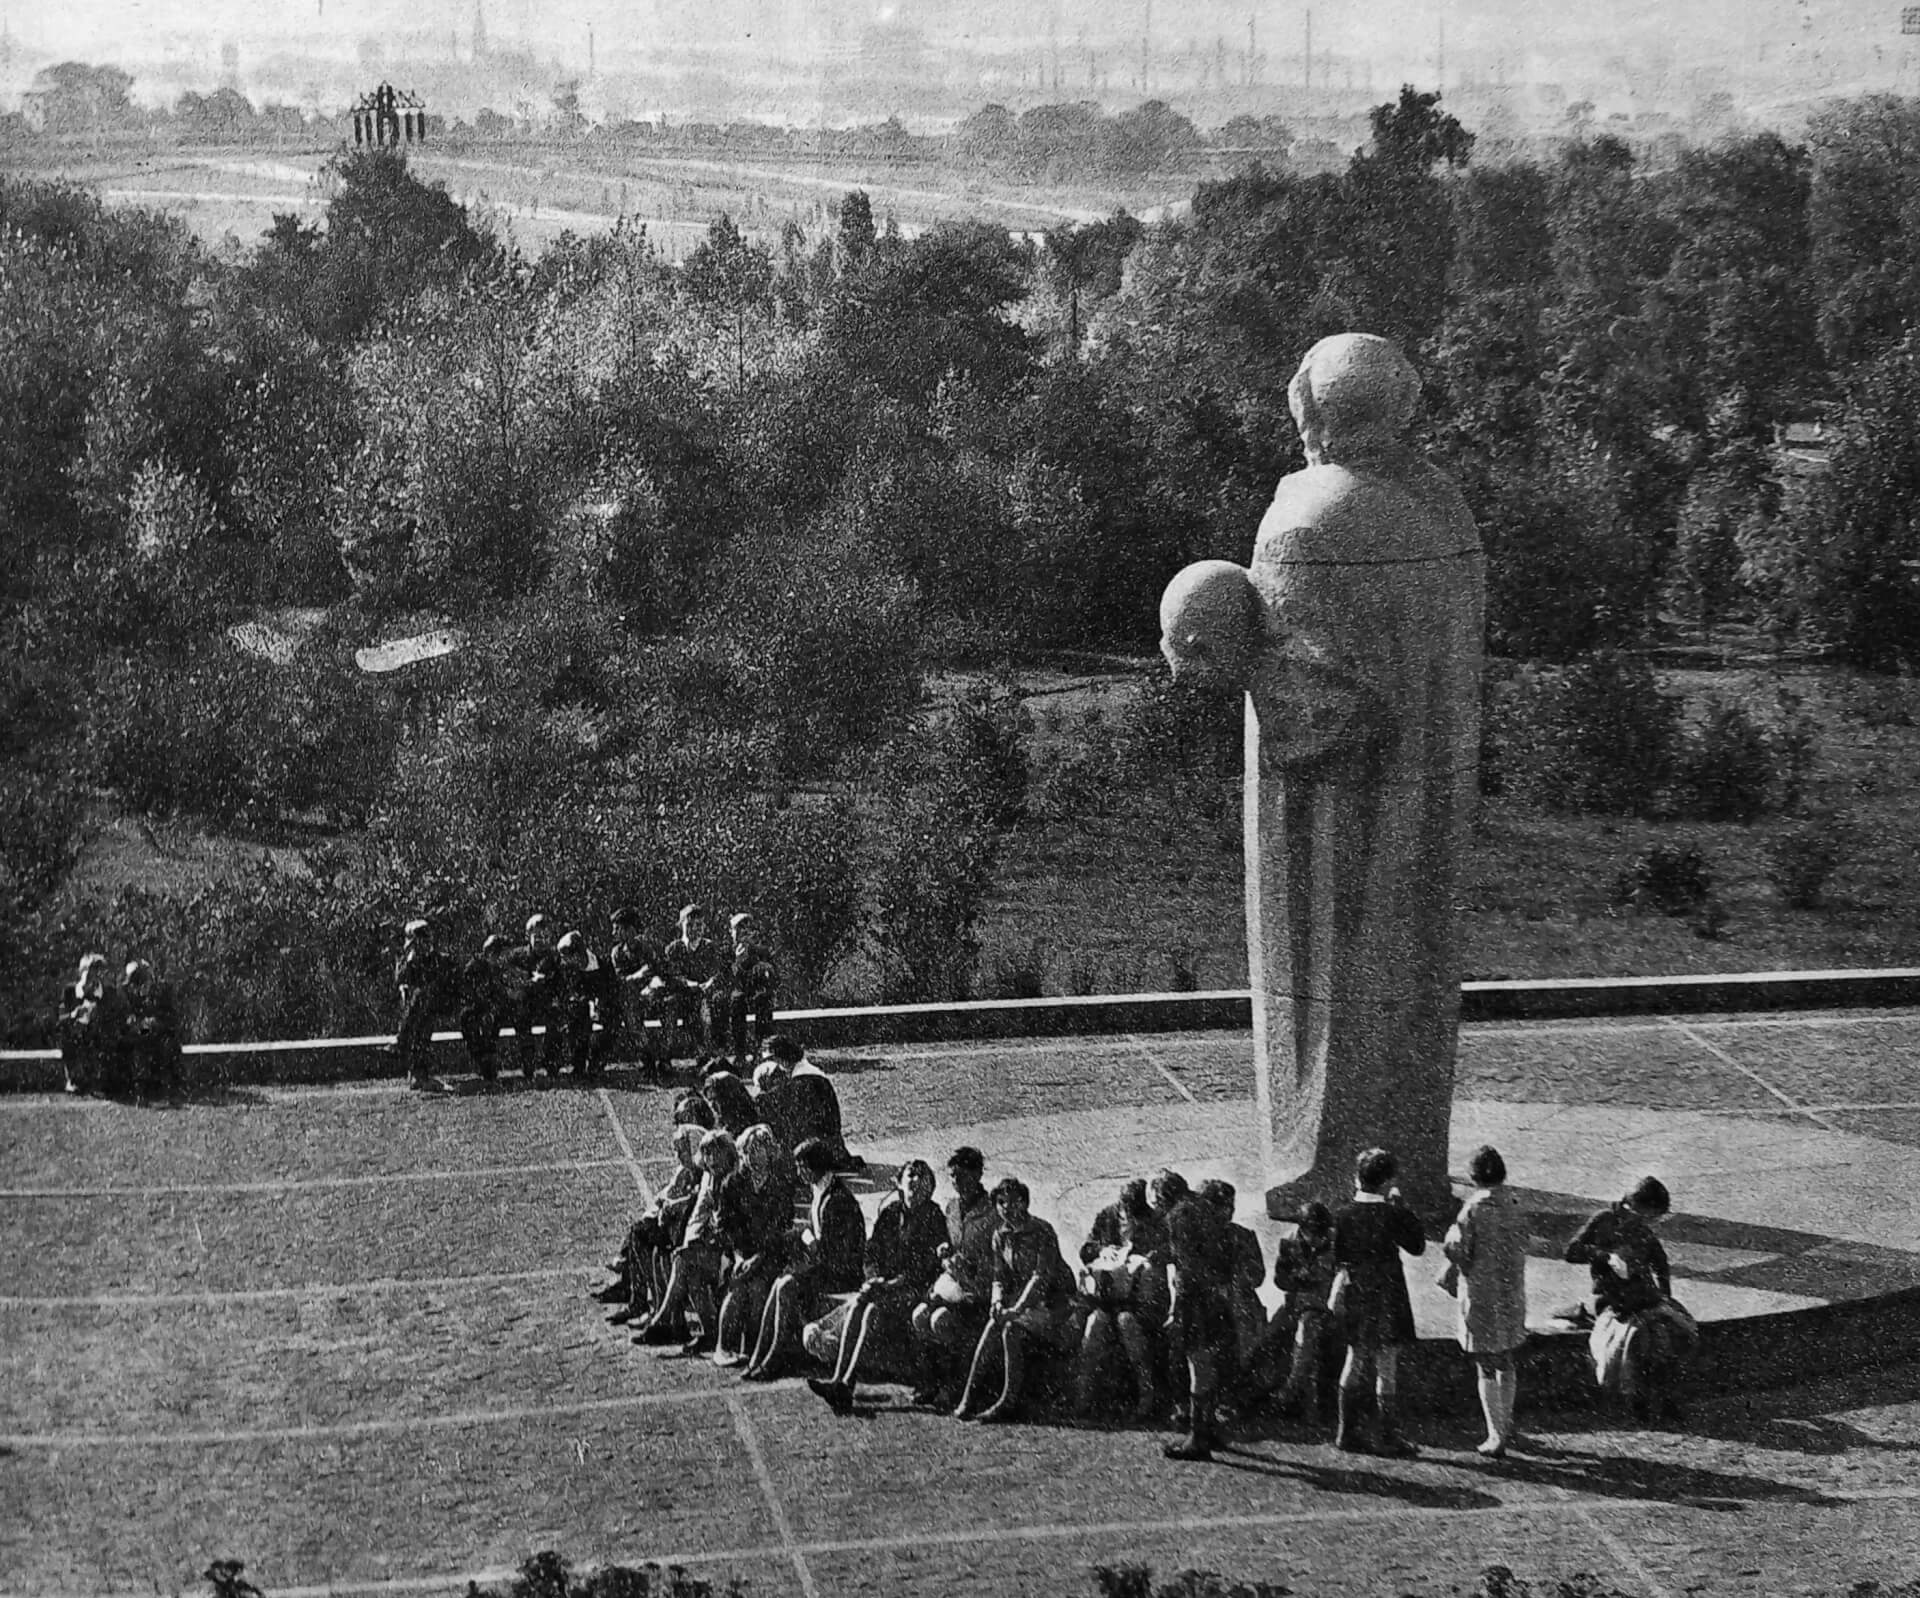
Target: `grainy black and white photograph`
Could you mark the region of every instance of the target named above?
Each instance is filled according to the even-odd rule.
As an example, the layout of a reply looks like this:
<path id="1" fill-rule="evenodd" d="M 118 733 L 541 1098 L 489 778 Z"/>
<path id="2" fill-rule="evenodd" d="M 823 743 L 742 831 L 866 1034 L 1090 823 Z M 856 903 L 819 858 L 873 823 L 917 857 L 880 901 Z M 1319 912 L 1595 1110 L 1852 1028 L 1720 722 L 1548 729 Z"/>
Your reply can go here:
<path id="1" fill-rule="evenodd" d="M 1920 7 L 1891 0 L 1103 0 L 0 0 L 0 1598 L 1920 1598 Z"/>

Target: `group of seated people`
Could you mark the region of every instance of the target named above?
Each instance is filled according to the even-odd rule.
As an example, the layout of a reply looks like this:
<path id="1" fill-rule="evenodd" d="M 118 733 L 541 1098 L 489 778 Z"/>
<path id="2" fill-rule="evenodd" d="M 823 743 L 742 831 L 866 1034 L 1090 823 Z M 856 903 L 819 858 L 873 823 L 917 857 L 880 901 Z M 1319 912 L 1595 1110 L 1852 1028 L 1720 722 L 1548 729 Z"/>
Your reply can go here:
<path id="1" fill-rule="evenodd" d="M 431 1088 L 430 1043 L 435 1023 L 451 1016 L 459 1027 L 473 1071 L 487 1084 L 499 1080 L 501 1034 L 515 1033 L 518 1065 L 530 1083 L 542 1069 L 551 1081 L 565 1069 L 581 1079 L 599 1075 L 607 1060 L 631 1057 L 656 1074 L 683 1048 L 700 1062 L 725 1057 L 744 1067 L 753 1038 L 771 1032 L 777 968 L 749 913 L 731 916 L 728 944 L 710 936 L 705 908 L 691 903 L 680 912 L 678 935 L 662 944 L 647 937 L 639 912 L 624 907 L 613 912 L 604 954 L 578 929 L 557 934 L 547 915 L 530 916 L 521 943 L 493 934 L 463 965 L 442 950 L 430 920 L 409 921 L 394 971 L 402 1008 L 395 1049 L 414 1086 Z"/>
<path id="2" fill-rule="evenodd" d="M 149 963 L 139 958 L 126 963 L 120 983 L 111 982 L 106 956 L 91 952 L 81 959 L 76 980 L 61 990 L 55 1030 L 64 1070 L 66 1094 L 145 1097 L 184 1086 L 184 1059 L 180 1021 L 171 985 L 156 978 Z"/>
<path id="3" fill-rule="evenodd" d="M 1171 1459 L 1208 1459 L 1226 1421 L 1268 1406 L 1313 1426 L 1323 1389 L 1342 1350 L 1336 1447 L 1398 1456 L 1414 1451 L 1396 1426 L 1396 1352 L 1415 1335 L 1400 1258 L 1426 1247 L 1419 1219 L 1398 1197 L 1394 1156 L 1376 1148 L 1359 1155 L 1353 1203 L 1303 1205 L 1270 1270 L 1282 1304 L 1270 1316 L 1257 1293 L 1268 1273 L 1256 1235 L 1234 1221 L 1235 1191 L 1217 1179 L 1193 1187 L 1175 1170 L 1128 1182 L 1094 1221 L 1072 1268 L 1052 1224 L 1032 1213 L 1029 1188 L 1010 1176 L 987 1189 L 982 1152 L 961 1146 L 946 1161 L 950 1197 L 936 1204 L 934 1172 L 924 1159 L 907 1161 L 871 1229 L 845 1177 L 844 1143 L 788 1116 L 782 1100 L 812 1067 L 779 1038 L 778 1071 L 763 1065 L 748 1093 L 683 1094 L 674 1111 L 675 1176 L 631 1229 L 598 1297 L 635 1339 L 681 1357 L 705 1356 L 755 1382 L 810 1372 L 809 1386 L 836 1413 L 850 1413 L 860 1381 L 911 1384 L 914 1403 L 989 1424 L 1021 1417 L 1032 1401 L 1043 1367 L 1082 1423 L 1170 1418 L 1183 1435 L 1164 1448 Z M 1567 1256 L 1593 1263 L 1595 1291 L 1612 1346 L 1634 1344 L 1638 1390 L 1671 1390 L 1689 1349 L 1650 1219 L 1664 1193 L 1655 1182 L 1590 1222 Z M 1481 1368 L 1491 1438 L 1479 1451 L 1498 1458 L 1518 1437 L 1512 1426 L 1511 1351 L 1525 1335 L 1524 1287 L 1513 1346 L 1485 1330 L 1498 1228 L 1465 1212 L 1445 1243 L 1450 1273 L 1479 1281 L 1480 1343 L 1461 1337 Z M 1379 1406 L 1371 1440 L 1361 1437 L 1357 1417 L 1371 1385 Z M 1657 1287 L 1628 1308 L 1623 1281 L 1641 1272 Z M 1617 1392 L 1623 1373 L 1600 1371 Z"/>

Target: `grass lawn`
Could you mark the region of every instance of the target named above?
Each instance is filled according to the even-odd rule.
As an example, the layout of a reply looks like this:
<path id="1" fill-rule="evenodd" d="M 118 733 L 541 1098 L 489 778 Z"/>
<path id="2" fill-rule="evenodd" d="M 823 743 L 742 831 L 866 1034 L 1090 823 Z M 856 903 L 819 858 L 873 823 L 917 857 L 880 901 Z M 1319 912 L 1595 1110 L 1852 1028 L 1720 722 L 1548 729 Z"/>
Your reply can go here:
<path id="1" fill-rule="evenodd" d="M 1767 879 L 1766 845 L 1797 818 L 1769 817 L 1750 825 L 1548 815 L 1503 799 L 1487 800 L 1469 846 L 1460 898 L 1465 970 L 1473 979 L 1905 966 L 1920 952 L 1920 882 L 1920 732 L 1911 724 L 1920 696 L 1909 682 L 1863 680 L 1832 667 L 1663 673 L 1667 688 L 1685 694 L 1691 712 L 1709 695 L 1770 707 L 1776 685 L 1802 696 L 1822 729 L 1808 806 L 1846 813 L 1852 841 L 1818 908 L 1789 909 Z M 1243 986 L 1246 980 L 1239 802 L 1234 792 L 1219 819 L 1179 813 L 1165 795 L 1130 788 L 1108 790 L 1099 807 L 1061 819 L 1029 821 L 1008 843 L 996 893 L 982 924 L 981 992 L 1002 991 L 1017 971 L 1051 994 L 1151 989 L 1173 984 L 1176 956 L 1203 988 Z M 1705 939 L 1685 920 L 1612 911 L 1609 896 L 1617 872 L 1655 843 L 1694 844 L 1706 855 L 1727 919 L 1718 939 Z M 1111 719 L 1126 697 L 1123 685 L 1108 679 L 1049 697 L 1063 706 L 1035 735 L 1040 754 L 1073 742 L 1091 705 Z"/>

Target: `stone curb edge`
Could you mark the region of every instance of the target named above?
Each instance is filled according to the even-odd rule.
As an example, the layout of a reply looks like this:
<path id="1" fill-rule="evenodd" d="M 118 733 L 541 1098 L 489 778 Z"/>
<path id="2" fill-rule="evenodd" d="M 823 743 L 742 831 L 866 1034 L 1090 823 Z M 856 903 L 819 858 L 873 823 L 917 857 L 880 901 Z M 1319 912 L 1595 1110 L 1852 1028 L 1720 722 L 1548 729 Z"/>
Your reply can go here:
<path id="1" fill-rule="evenodd" d="M 774 1024 L 819 1048 L 1185 1031 L 1245 1031 L 1251 1027 L 1251 1001 L 1246 989 L 1205 992 L 1086 996 L 778 1012 Z M 1461 1020 L 1480 1022 L 1920 1006 L 1920 969 L 1745 973 L 1724 975 L 1469 982 L 1462 987 Z M 191 1075 L 237 1083 L 308 1083 L 395 1075 L 389 1036 L 188 1045 Z M 56 1050 L 0 1051 L 0 1091 L 45 1091 L 59 1086 L 61 1075 Z M 435 1033 L 436 1064 L 458 1070 L 464 1057 L 457 1032 Z"/>

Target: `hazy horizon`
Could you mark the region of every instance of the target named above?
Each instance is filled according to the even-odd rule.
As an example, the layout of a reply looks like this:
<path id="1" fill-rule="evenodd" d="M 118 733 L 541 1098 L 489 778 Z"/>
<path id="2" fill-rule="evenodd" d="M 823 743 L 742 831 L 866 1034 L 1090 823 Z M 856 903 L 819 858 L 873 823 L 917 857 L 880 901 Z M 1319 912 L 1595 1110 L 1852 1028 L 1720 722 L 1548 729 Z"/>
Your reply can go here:
<path id="1" fill-rule="evenodd" d="M 1901 6 L 1880 0 L 1628 0 L 1579 10 L 1518 0 L 1353 0 L 1338 7 L 1252 0 L 1124 0 L 1116 6 L 1089 0 L 981 0 L 943 7 L 932 0 L 394 0 L 302 0 L 264 15 L 256 0 L 82 0 L 64 7 L 0 0 L 0 26 L 22 54 L 117 63 L 136 73 L 136 97 L 149 100 L 226 78 L 245 89 L 260 75 L 284 81 L 289 60 L 364 74 L 391 60 L 473 65 L 476 35 L 491 53 L 520 52 L 542 69 L 565 75 L 672 74 L 691 59 L 720 55 L 742 61 L 754 84 L 742 97 L 829 82 L 891 39 L 907 46 L 900 74 L 920 73 L 949 100 L 991 100 L 1024 70 L 1034 85 L 1134 95 L 1297 83 L 1308 38 L 1330 86 L 1389 92 L 1400 80 L 1444 88 L 1475 82 L 1564 83 L 1573 93 L 1681 101 L 1721 87 L 1752 103 L 1875 89 L 1920 91 L 1920 38 L 1901 34 Z"/>

